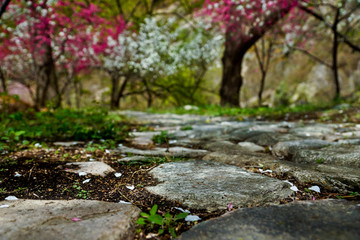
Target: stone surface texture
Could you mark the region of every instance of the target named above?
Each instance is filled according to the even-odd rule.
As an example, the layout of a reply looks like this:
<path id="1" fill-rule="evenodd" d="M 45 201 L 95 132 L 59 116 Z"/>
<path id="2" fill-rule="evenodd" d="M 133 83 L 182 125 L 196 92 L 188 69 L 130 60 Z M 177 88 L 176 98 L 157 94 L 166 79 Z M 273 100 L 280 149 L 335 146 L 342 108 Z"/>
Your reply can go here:
<path id="1" fill-rule="evenodd" d="M 249 205 L 265 205 L 271 203 L 276 203 L 292 194 L 292 192 L 287 184 L 282 181 L 246 171 L 239 167 L 213 162 L 207 162 L 199 160 L 197 161 L 190 161 L 166 163 L 159 166 L 150 171 L 150 174 L 161 182 L 156 186 L 147 187 L 146 189 L 151 192 L 182 203 L 189 208 L 204 209 L 211 211 L 219 209 L 225 209 L 230 202 L 237 207 L 245 207 Z"/>
<path id="2" fill-rule="evenodd" d="M 70 166 L 73 165 L 74 165 L 79 167 L 79 169 L 68 169 L 65 171 L 76 173 L 84 172 L 88 174 L 96 175 L 104 177 L 105 176 L 110 173 L 116 172 L 115 171 L 115 170 L 104 162 L 92 161 L 94 162 L 77 162 L 69 163 L 65 164 Z"/>
<path id="3" fill-rule="evenodd" d="M 0 205 L 5 204 L 10 205 L 10 207 L 0 209 L 0 238 L 4 240 L 26 239 L 49 240 L 65 240 L 63 239 L 96 240 L 100 239 L 107 240 L 132 240 L 135 235 L 135 222 L 140 213 L 139 209 L 133 205 L 84 200 L 73 200 L 69 201 L 61 200 L 20 200 L 18 201 L 12 201 L 0 202 Z M 75 222 L 74 219 L 81 219 Z"/>
<path id="4" fill-rule="evenodd" d="M 305 240 L 310 239 L 333 240 L 355 240 L 360 239 L 360 206 L 353 202 L 334 200 L 324 200 L 322 201 L 312 201 L 298 202 L 291 204 L 253 208 L 240 209 L 229 213 L 222 216 L 197 225 L 188 231 L 182 234 L 178 239 L 189 240 L 211 240 L 215 239 L 230 240 L 277 240 L 281 239 L 288 240 Z"/>

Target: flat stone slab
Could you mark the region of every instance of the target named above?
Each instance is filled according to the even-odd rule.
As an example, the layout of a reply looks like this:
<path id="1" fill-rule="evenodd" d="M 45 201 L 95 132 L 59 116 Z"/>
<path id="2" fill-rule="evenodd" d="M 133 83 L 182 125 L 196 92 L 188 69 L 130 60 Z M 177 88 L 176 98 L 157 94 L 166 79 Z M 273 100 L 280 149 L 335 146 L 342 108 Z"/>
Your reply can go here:
<path id="1" fill-rule="evenodd" d="M 221 217 L 201 223 L 181 235 L 178 239 L 189 240 L 211 240 L 215 239 L 230 240 L 277 240 L 281 239 L 288 240 L 309 239 L 332 240 L 355 240 L 360 239 L 360 208 L 359 203 L 349 202 L 342 200 L 324 200 L 320 201 L 304 201 L 285 205 L 240 209 L 226 214 Z"/>
<path id="2" fill-rule="evenodd" d="M 95 161 L 93 162 L 78 162 L 68 163 L 65 165 L 72 165 L 79 166 L 79 169 L 68 169 L 65 171 L 69 172 L 78 173 L 84 172 L 87 174 L 89 174 L 101 176 L 103 177 L 110 173 L 116 172 L 115 171 L 115 170 L 104 162 Z"/>
<path id="3" fill-rule="evenodd" d="M 85 142 L 79 141 L 72 141 L 70 142 L 54 142 L 53 144 L 56 146 L 62 146 L 66 147 L 75 146 L 81 144 L 85 144 Z"/>
<path id="4" fill-rule="evenodd" d="M 291 160 L 298 163 L 310 164 L 314 164 L 318 163 L 334 165 L 351 167 L 355 168 L 360 169 L 360 145 L 335 145 L 333 146 L 325 147 L 320 149 L 314 150 L 307 150 L 297 151 L 294 155 Z"/>
<path id="5" fill-rule="evenodd" d="M 84 200 L 73 200 L 69 201 L 61 200 L 20 200 L 18 201 L 1 201 L 0 205 L 10 205 L 6 208 L 0 208 L 0 235 L 2 240 L 29 239 L 46 240 L 50 239 L 55 240 L 73 239 L 86 240 L 95 240 L 99 239 L 110 240 L 116 239 L 133 240 L 135 233 L 135 223 L 140 213 L 140 209 L 132 205 L 126 204 Z"/>
<path id="6" fill-rule="evenodd" d="M 152 137 L 161 133 L 159 132 L 132 132 L 134 133 L 130 133 L 135 137 L 132 139 L 131 138 L 131 142 L 134 144 L 142 146 L 146 146 L 152 144 L 153 144 Z"/>
<path id="7" fill-rule="evenodd" d="M 251 173 L 239 167 L 213 162 L 209 162 L 199 160 L 195 161 L 174 162 L 163 164 L 150 171 L 150 173 L 161 182 L 156 186 L 146 187 L 146 189 L 152 193 L 160 195 L 170 200 L 178 201 L 190 208 L 201 209 L 206 209 L 210 211 L 221 209 L 225 209 L 229 203 L 233 203 L 233 205 L 238 207 L 265 205 L 271 203 L 276 203 L 292 194 L 288 184 L 282 181 L 268 177 L 259 174 Z"/>
<path id="8" fill-rule="evenodd" d="M 122 146 L 118 148 L 122 153 L 127 153 L 144 156 L 170 156 L 179 157 L 196 158 L 205 156 L 208 152 L 209 151 L 197 149 L 193 149 L 182 147 L 171 147 L 167 149 L 168 148 L 157 148 L 150 150 L 144 150 L 126 147 L 127 146 Z"/>

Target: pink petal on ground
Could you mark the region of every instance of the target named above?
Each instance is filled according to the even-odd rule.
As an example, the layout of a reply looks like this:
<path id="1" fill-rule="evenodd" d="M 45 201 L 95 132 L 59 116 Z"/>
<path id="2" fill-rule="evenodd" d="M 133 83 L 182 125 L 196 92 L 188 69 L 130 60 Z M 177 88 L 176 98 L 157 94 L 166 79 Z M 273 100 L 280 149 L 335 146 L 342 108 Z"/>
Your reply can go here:
<path id="1" fill-rule="evenodd" d="M 73 218 L 70 220 L 77 222 L 78 221 L 82 221 L 82 219 L 77 218 Z"/>

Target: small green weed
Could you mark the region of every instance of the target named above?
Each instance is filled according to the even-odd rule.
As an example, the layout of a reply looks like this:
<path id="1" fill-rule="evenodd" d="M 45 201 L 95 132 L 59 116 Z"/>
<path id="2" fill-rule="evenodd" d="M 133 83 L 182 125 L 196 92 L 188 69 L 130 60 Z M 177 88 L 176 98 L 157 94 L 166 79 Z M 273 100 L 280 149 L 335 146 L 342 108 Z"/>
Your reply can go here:
<path id="1" fill-rule="evenodd" d="M 85 199 L 88 198 L 89 195 L 89 191 L 87 191 L 83 189 L 82 188 L 78 183 L 74 183 L 72 187 L 76 190 L 76 196 L 79 198 Z"/>
<path id="2" fill-rule="evenodd" d="M 0 188 L 0 193 L 6 193 L 6 188 Z"/>
<path id="3" fill-rule="evenodd" d="M 155 204 L 151 209 L 149 213 L 150 214 L 143 212 L 141 213 L 141 217 L 138 219 L 136 223 L 146 230 L 151 231 L 151 230 L 155 230 L 154 228 L 158 229 L 158 234 L 160 235 L 166 232 L 170 233 L 173 237 L 177 237 L 176 233 L 175 228 L 179 223 L 180 220 L 184 220 L 188 215 L 188 213 L 180 213 L 176 215 L 173 215 L 168 212 L 164 213 L 164 216 L 161 215 L 157 213 L 158 206 Z"/>
<path id="4" fill-rule="evenodd" d="M 350 196 L 354 196 L 355 197 L 359 196 L 358 192 L 352 192 L 351 191 Z"/>
<path id="5" fill-rule="evenodd" d="M 152 139 L 153 142 L 157 144 L 159 144 L 168 143 L 169 139 L 168 136 L 168 132 L 166 131 L 161 131 L 161 133 L 153 136 Z"/>
<path id="6" fill-rule="evenodd" d="M 180 130 L 185 131 L 192 130 L 193 129 L 192 126 L 188 125 L 181 127 Z"/>
<path id="7" fill-rule="evenodd" d="M 324 160 L 323 158 L 318 158 L 317 160 L 316 158 L 316 163 L 321 164 L 325 161 Z"/>

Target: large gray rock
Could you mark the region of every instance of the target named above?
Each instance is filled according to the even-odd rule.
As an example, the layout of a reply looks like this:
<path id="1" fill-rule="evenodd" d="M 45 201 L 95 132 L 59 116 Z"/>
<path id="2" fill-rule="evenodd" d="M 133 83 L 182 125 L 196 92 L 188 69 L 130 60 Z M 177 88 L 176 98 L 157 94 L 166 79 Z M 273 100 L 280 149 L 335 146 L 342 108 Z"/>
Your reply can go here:
<path id="1" fill-rule="evenodd" d="M 280 142 L 275 145 L 272 149 L 272 153 L 276 156 L 281 156 L 290 157 L 295 154 L 298 150 L 305 149 L 318 149 L 335 143 L 327 141 L 326 141 L 318 139 L 310 139 L 308 140 L 302 140 L 294 141 Z"/>
<path id="2" fill-rule="evenodd" d="M 249 130 L 245 131 L 242 129 L 234 131 L 230 134 L 231 138 L 229 139 L 236 141 L 243 141 L 252 142 L 258 145 L 265 146 L 270 146 L 274 145 L 278 142 L 279 142 L 277 139 L 279 135 L 280 134 L 276 132 L 262 131 L 257 131 Z"/>
<path id="3" fill-rule="evenodd" d="M 303 164 L 287 161 L 283 161 L 279 160 L 274 162 L 266 161 L 264 163 L 264 168 L 270 169 L 275 173 L 280 176 L 286 176 L 289 178 L 294 178 L 298 182 L 303 185 L 308 184 L 318 185 L 325 189 L 330 191 L 343 193 L 345 194 L 350 192 L 355 191 L 360 188 L 360 169 L 341 166 L 335 166 L 323 164 Z"/>
<path id="4" fill-rule="evenodd" d="M 336 145 L 334 146 L 330 146 L 315 150 L 307 150 L 297 151 L 294 155 L 291 160 L 298 163 L 313 164 L 319 163 L 350 167 L 360 169 L 360 145 Z"/>
<path id="5" fill-rule="evenodd" d="M 277 159 L 271 155 L 263 153 L 259 153 L 243 151 L 244 152 L 238 152 L 238 153 L 234 155 L 230 153 L 224 153 L 214 152 L 210 153 L 203 157 L 203 160 L 210 161 L 214 161 L 227 164 L 234 165 L 242 167 L 249 166 L 258 166 L 263 165 L 267 163 L 272 163 L 277 162 Z"/>
<path id="6" fill-rule="evenodd" d="M 287 240 L 305 240 L 309 239 L 330 240 L 355 240 L 360 239 L 360 206 L 353 202 L 334 200 L 324 200 L 322 201 L 316 201 L 298 202 L 286 205 L 239 209 L 212 220 L 197 225 L 188 231 L 182 234 L 179 239 L 188 240 L 211 240 L 215 239 L 228 240 L 278 240 L 282 239 Z"/>
<path id="7" fill-rule="evenodd" d="M 135 233 L 135 222 L 140 213 L 140 209 L 132 205 L 116 203 L 82 200 L 73 200 L 69 201 L 61 200 L 21 200 L 17 201 L 12 201 L 0 202 L 0 205 L 7 204 L 9 208 L 0 208 L 0 238 L 4 240 L 27 239 L 46 240 L 50 239 L 55 240 L 73 239 L 86 240 L 95 240 L 102 239 L 106 240 L 125 239 L 133 240 Z M 76 219 L 82 219 L 77 222 Z"/>
<path id="8" fill-rule="evenodd" d="M 190 208 L 201 209 L 206 209 L 210 211 L 221 209 L 225 209 L 230 202 L 235 206 L 240 207 L 251 205 L 265 205 L 271 203 L 277 203 L 281 199 L 288 197 L 293 192 L 289 189 L 289 185 L 279 180 L 246 171 L 239 167 L 213 162 L 206 162 L 200 161 L 175 162 L 163 164 L 150 171 L 151 175 L 161 182 L 156 186 L 147 187 L 146 189 L 152 193 L 160 195 L 170 200 L 178 201 Z"/>

